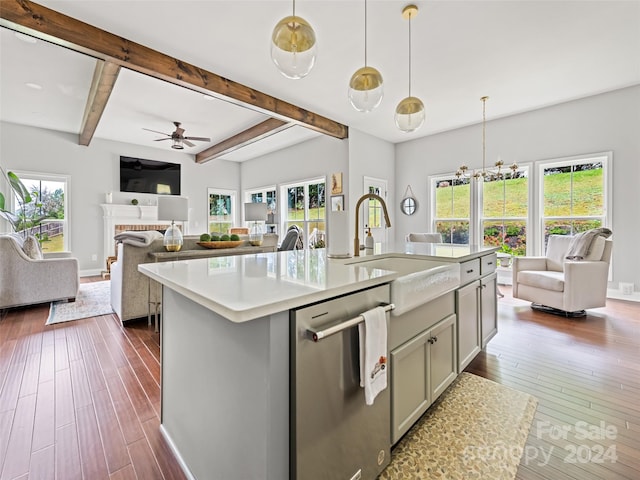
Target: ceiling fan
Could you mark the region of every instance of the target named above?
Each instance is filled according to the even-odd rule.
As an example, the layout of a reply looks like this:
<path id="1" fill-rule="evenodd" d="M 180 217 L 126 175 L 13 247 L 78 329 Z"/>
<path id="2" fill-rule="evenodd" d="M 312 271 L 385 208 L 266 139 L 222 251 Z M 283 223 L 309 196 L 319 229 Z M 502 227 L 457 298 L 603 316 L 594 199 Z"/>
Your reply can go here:
<path id="1" fill-rule="evenodd" d="M 185 130 L 180 127 L 181 123 L 176 121 L 172 123 L 176 126 L 176 130 L 170 134 L 149 129 L 143 128 L 145 130 L 160 134 L 168 136 L 165 138 L 156 139 L 155 141 L 172 140 L 172 144 L 171 148 L 176 149 L 184 149 L 183 143 L 190 147 L 196 146 L 190 141 L 201 141 L 210 142 L 212 139 L 204 137 L 200 137 L 182 136 Z"/>

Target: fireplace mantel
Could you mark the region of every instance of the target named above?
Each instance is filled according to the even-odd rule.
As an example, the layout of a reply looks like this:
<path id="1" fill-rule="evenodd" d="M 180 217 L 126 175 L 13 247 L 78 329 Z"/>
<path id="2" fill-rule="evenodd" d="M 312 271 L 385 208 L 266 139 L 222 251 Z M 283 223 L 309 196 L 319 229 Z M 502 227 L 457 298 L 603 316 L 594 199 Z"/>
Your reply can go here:
<path id="1" fill-rule="evenodd" d="M 157 218 L 157 206 L 141 205 L 107 204 L 100 204 L 103 210 L 104 228 L 104 251 L 106 256 L 110 256 L 115 255 L 115 246 L 114 237 L 117 225 L 170 225 L 171 221 L 159 221 Z"/>

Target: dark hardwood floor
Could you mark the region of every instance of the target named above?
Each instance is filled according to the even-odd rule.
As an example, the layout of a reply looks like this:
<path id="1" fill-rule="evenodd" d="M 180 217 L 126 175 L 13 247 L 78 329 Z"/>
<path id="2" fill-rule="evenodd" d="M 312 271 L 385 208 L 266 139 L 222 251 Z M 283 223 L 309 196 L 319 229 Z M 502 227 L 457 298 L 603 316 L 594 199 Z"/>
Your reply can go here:
<path id="1" fill-rule="evenodd" d="M 159 338 L 144 320 L 123 329 L 112 314 L 45 327 L 49 305 L 5 310 L 0 317 L 0 479 L 183 479 L 183 474 L 159 431 L 160 387 Z M 640 303 L 609 300 L 606 308 L 594 309 L 584 319 L 566 319 L 532 311 L 526 303 L 511 299 L 509 288 L 502 288 L 506 297 L 499 300 L 499 333 L 466 370 L 537 397 L 540 402 L 518 473 L 521 479 L 640 479 Z"/>

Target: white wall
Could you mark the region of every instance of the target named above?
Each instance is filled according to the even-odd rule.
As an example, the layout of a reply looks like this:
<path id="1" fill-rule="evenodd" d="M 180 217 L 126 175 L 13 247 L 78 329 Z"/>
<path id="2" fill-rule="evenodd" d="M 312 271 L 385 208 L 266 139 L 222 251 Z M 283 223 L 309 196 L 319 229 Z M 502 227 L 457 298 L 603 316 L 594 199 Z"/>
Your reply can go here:
<path id="1" fill-rule="evenodd" d="M 613 282 L 611 286 L 615 288 L 618 282 L 633 282 L 637 291 L 640 286 L 640 256 L 637 252 L 640 229 L 638 210 L 640 203 L 640 86 L 635 86 L 492 121 L 487 121 L 487 163 L 492 162 L 499 154 L 506 165 L 512 162 L 525 163 L 554 158 L 609 151 L 613 152 L 612 170 L 613 178 Z M 396 190 L 401 191 L 410 183 L 419 203 L 418 213 L 410 217 L 401 214 L 397 223 L 396 240 L 400 240 L 409 231 L 428 231 L 428 198 L 427 179 L 429 175 L 454 172 L 460 164 L 465 163 L 471 168 L 481 167 L 482 159 L 481 124 L 396 145 Z"/>
<path id="2" fill-rule="evenodd" d="M 135 197 L 143 204 L 156 204 L 156 195 L 125 193 L 119 192 L 119 159 L 120 155 L 180 163 L 182 167 L 182 196 L 189 197 L 190 219 L 187 232 L 197 233 L 206 225 L 208 200 L 206 187 L 213 187 L 239 190 L 239 164 L 231 162 L 216 160 L 200 165 L 195 163 L 193 156 L 168 149 L 164 150 L 98 139 L 94 139 L 88 147 L 78 145 L 77 135 L 17 125 L 3 122 L 0 126 L 0 162 L 5 170 L 41 172 L 71 175 L 70 191 L 67 193 L 70 207 L 71 235 L 70 244 L 73 255 L 79 259 L 80 271 L 94 273 L 104 269 L 106 256 L 103 250 L 103 213 L 100 204 L 105 203 L 105 192 L 113 191 L 113 203 L 129 204 L 130 200 Z M 97 261 L 90 260 L 93 254 L 97 254 Z"/>
<path id="3" fill-rule="evenodd" d="M 355 220 L 355 206 L 358 199 L 364 193 L 364 177 L 371 177 L 379 179 L 386 179 L 388 183 L 387 203 L 391 224 L 386 236 L 390 240 L 394 239 L 395 220 L 399 215 L 400 210 L 396 200 L 395 163 L 395 149 L 393 144 L 350 127 L 349 136 L 349 179 L 348 184 L 349 196 L 345 195 L 345 207 L 349 212 L 350 219 L 349 223 L 350 227 L 349 238 L 354 238 L 356 233 L 352 231 Z M 360 244 L 364 243 L 364 210 L 362 206 L 359 217 L 359 234 Z"/>

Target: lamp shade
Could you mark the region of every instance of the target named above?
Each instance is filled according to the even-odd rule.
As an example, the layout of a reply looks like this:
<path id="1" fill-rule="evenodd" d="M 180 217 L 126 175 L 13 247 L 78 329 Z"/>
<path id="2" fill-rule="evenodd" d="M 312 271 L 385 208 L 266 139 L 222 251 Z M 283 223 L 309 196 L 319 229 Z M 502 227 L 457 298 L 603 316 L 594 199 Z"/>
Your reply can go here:
<path id="1" fill-rule="evenodd" d="M 267 203 L 244 203 L 245 213 L 245 221 L 266 221 L 267 217 Z"/>
<path id="2" fill-rule="evenodd" d="M 158 196 L 158 220 L 169 221 L 184 221 L 188 220 L 188 198 L 175 196 Z"/>

